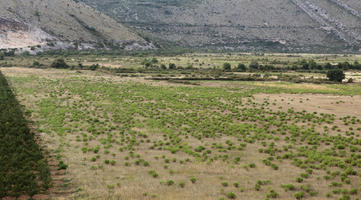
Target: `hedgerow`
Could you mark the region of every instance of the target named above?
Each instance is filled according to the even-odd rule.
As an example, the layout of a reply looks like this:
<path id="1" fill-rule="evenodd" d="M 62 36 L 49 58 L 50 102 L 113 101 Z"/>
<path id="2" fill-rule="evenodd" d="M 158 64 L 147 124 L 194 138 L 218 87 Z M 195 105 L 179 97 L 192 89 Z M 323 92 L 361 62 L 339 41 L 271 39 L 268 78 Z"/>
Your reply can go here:
<path id="1" fill-rule="evenodd" d="M 27 122 L 23 115 L 22 109 L 16 99 L 5 78 L 0 71 L 0 153 L 0 198 L 11 196 L 18 197 L 21 195 L 27 195 L 32 196 L 49 188 L 51 183 L 50 172 L 46 159 L 43 156 L 39 145 L 36 143 L 34 134 L 30 130 L 27 125 Z"/>

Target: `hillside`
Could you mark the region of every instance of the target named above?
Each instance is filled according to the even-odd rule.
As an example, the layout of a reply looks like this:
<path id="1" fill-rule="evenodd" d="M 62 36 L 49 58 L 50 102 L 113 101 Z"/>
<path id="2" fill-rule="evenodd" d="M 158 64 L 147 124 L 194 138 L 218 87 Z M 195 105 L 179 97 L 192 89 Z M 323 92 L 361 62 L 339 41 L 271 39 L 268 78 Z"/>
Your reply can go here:
<path id="1" fill-rule="evenodd" d="M 66 48 L 72 46 L 77 46 L 80 48 L 84 48 L 111 43 L 123 46 L 126 48 L 135 48 L 136 46 L 146 48 L 148 44 L 140 37 L 126 27 L 120 24 L 113 19 L 90 7 L 81 2 L 70 0 L 33 0 L 29 1 L 19 0 L 2 0 L 0 3 L 0 48 L 18 48 L 37 45 L 57 48 Z"/>
<path id="2" fill-rule="evenodd" d="M 361 30 L 356 27 L 361 27 L 361 3 L 357 0 L 270 0 L 266 1 L 256 0 L 200 0 L 194 1 L 172 0 L 81 0 L 90 5 L 116 18 L 121 22 L 155 37 L 186 46 L 197 47 L 250 50 L 259 50 L 320 52 L 360 51 Z"/>

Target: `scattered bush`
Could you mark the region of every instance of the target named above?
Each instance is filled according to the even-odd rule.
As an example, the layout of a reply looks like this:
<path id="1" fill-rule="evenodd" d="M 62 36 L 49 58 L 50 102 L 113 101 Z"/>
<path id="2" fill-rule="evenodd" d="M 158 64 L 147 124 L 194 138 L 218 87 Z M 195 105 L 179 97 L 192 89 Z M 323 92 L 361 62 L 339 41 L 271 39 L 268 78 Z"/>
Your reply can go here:
<path id="1" fill-rule="evenodd" d="M 174 184 L 174 181 L 172 180 L 168 180 L 166 183 L 166 185 L 170 186 Z"/>
<path id="2" fill-rule="evenodd" d="M 64 170 L 68 168 L 68 166 L 63 162 L 65 161 L 59 161 L 58 166 L 58 170 Z"/>
<path id="3" fill-rule="evenodd" d="M 228 187 L 228 183 L 227 182 L 223 182 L 221 183 L 223 187 Z"/>
<path id="4" fill-rule="evenodd" d="M 282 185 L 280 186 L 286 190 L 284 191 L 292 191 L 296 189 L 296 187 L 292 184 L 287 184 L 286 185 Z"/>
<path id="5" fill-rule="evenodd" d="M 232 192 L 228 192 L 227 194 L 227 198 L 231 199 L 235 199 L 236 197 L 236 195 Z"/>
<path id="6" fill-rule="evenodd" d="M 279 197 L 279 195 L 276 191 L 272 190 L 270 190 L 268 194 L 265 196 L 268 198 L 275 198 Z"/>
<path id="7" fill-rule="evenodd" d="M 301 191 L 302 192 L 296 192 L 294 195 L 294 197 L 298 200 L 299 200 L 305 197 L 305 195 L 306 197 L 305 192 Z"/>

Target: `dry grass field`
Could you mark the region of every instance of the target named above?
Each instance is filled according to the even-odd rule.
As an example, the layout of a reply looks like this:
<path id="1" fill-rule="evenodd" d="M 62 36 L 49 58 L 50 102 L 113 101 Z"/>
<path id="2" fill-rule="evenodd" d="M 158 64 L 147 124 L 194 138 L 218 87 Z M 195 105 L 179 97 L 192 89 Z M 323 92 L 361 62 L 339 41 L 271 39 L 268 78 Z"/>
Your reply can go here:
<path id="1" fill-rule="evenodd" d="M 35 60 L 46 65 L 52 61 L 49 57 L 25 58 L 18 57 L 5 61 L 15 66 L 1 68 L 2 73 L 6 76 L 24 109 L 30 116 L 34 127 L 44 146 L 50 152 L 54 164 L 62 162 L 66 164 L 65 169 L 54 172 L 54 188 L 47 197 L 53 199 L 245 199 L 359 199 L 361 192 L 361 119 L 361 86 L 357 84 L 324 84 L 271 82 L 198 81 L 196 85 L 147 80 L 141 77 L 123 77 L 99 71 L 26 68 Z M 221 64 L 226 60 L 235 64 L 262 58 L 252 55 L 213 56 L 204 54 L 157 58 L 163 63 L 175 63 L 179 66 L 191 63 L 198 67 Z M 107 56 L 101 57 L 66 57 L 68 63 L 95 63 L 106 66 L 141 67 L 142 58 Z M 327 57 L 329 62 L 344 61 L 342 56 L 328 56 L 302 55 L 302 57 L 322 60 Z M 291 58 L 286 55 L 273 55 L 272 59 L 292 62 L 300 58 Z M 348 60 L 359 60 L 359 56 L 350 56 Z"/>

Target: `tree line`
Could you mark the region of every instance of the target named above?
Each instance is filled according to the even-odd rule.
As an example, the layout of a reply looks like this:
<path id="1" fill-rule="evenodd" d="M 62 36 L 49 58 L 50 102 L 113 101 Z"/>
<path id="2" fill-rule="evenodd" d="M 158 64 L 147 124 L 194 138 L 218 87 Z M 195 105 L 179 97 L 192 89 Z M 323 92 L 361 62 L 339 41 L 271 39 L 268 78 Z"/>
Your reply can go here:
<path id="1" fill-rule="evenodd" d="M 30 130 L 27 125 L 28 123 L 23 114 L 22 108 L 16 99 L 7 81 L 0 71 L 0 154 L 0 199 L 10 196 L 17 197 L 25 195 L 33 196 L 49 188 L 51 184 L 50 170 L 47 161 L 44 157 L 38 144 L 36 143 L 34 134 Z"/>
<path id="2" fill-rule="evenodd" d="M 323 64 L 316 63 L 316 62 L 312 60 L 306 61 L 308 60 L 302 60 L 300 61 L 295 63 L 291 65 L 283 66 L 276 66 L 271 64 L 267 64 L 263 65 L 258 63 L 257 61 L 252 61 L 247 67 L 244 63 L 239 63 L 236 67 L 232 67 L 230 63 L 224 63 L 223 66 L 223 70 L 228 71 L 272 71 L 276 72 L 283 71 L 318 71 L 325 71 L 337 69 L 346 70 L 361 70 L 361 65 L 359 62 L 355 61 L 354 63 L 344 62 L 336 64 L 327 63 Z"/>

